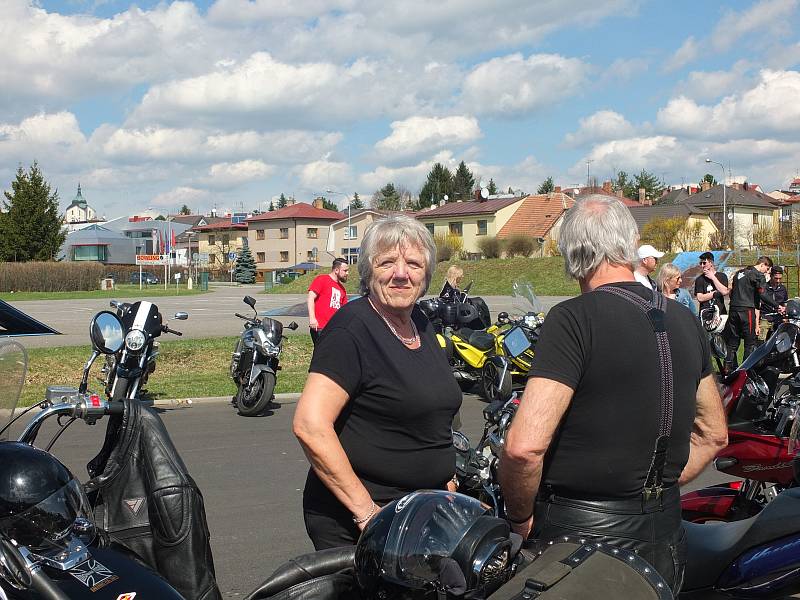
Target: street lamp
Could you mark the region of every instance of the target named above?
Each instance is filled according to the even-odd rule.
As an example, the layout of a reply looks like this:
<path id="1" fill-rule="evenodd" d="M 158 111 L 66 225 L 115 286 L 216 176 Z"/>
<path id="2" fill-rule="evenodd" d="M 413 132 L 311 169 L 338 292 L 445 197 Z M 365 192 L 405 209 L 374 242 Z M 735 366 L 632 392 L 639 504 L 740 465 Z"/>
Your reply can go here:
<path id="1" fill-rule="evenodd" d="M 723 182 L 722 180 L 723 190 L 723 238 L 724 242 L 727 242 L 727 221 L 728 217 L 727 212 L 726 195 L 725 172 L 725 168 L 723 164 L 719 162 L 714 161 L 709 158 L 705 158 L 705 162 L 715 164 L 721 167 L 723 176 Z"/>

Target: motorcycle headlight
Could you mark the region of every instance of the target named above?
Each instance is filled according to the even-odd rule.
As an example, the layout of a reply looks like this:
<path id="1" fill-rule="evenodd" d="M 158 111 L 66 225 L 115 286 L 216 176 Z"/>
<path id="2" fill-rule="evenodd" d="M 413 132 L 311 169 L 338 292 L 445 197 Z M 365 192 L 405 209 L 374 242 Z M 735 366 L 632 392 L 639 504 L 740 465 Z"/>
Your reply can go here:
<path id="1" fill-rule="evenodd" d="M 135 329 L 130 331 L 129 331 L 125 338 L 125 343 L 127 350 L 135 352 L 141 350 L 144 346 L 146 342 L 146 337 L 143 331 Z"/>
<path id="2" fill-rule="evenodd" d="M 470 444 L 468 439 L 465 435 L 460 432 L 456 431 L 452 431 L 452 436 L 453 444 L 456 450 L 460 452 L 468 452 L 470 449 Z"/>

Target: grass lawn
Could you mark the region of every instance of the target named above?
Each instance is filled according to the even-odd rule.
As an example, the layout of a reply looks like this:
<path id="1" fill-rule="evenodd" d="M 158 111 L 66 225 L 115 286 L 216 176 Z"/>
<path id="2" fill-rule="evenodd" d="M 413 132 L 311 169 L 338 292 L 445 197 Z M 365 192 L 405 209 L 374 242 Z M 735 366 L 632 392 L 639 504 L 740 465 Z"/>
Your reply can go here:
<path id="1" fill-rule="evenodd" d="M 233 395 L 235 388 L 229 376 L 229 367 L 231 356 L 237 337 L 169 341 L 161 342 L 156 370 L 150 377 L 146 390 L 152 399 L 166 399 Z M 20 404 L 27 405 L 43 398 L 47 385 L 68 385 L 77 387 L 80 381 L 83 365 L 91 352 L 90 346 L 46 348 L 29 349 L 29 369 Z M 276 392 L 300 392 L 304 386 L 313 348 L 310 335 L 292 335 L 285 340 L 281 357 L 281 369 L 278 373 Z M 102 364 L 102 356 L 94 365 L 90 379 L 89 390 L 102 392 L 102 385 L 97 381 Z"/>
<path id="2" fill-rule="evenodd" d="M 428 293 L 438 293 L 443 284 L 446 272 L 451 264 L 458 264 L 464 271 L 463 285 L 475 281 L 469 294 L 478 296 L 499 295 L 510 295 L 512 283 L 521 278 L 530 281 L 538 295 L 551 296 L 570 296 L 579 294 L 578 285 L 564 274 L 563 259 L 559 257 L 531 258 L 518 257 L 509 259 L 487 259 L 476 261 L 463 261 L 443 262 L 438 264 Z M 313 277 L 326 271 L 307 274 L 290 283 L 274 287 L 266 293 L 305 293 Z M 346 287 L 349 295 L 357 293 L 359 280 L 357 271 L 353 265 Z"/>
<path id="3" fill-rule="evenodd" d="M 145 286 L 140 290 L 138 284 L 119 284 L 112 290 L 73 291 L 69 292 L 0 292 L 0 299 L 8 301 L 89 299 L 97 298 L 108 299 L 148 298 L 152 297 L 197 295 L 207 293 L 196 288 L 188 290 L 185 285 L 180 286 L 177 294 L 173 283 L 166 291 L 162 285 Z"/>

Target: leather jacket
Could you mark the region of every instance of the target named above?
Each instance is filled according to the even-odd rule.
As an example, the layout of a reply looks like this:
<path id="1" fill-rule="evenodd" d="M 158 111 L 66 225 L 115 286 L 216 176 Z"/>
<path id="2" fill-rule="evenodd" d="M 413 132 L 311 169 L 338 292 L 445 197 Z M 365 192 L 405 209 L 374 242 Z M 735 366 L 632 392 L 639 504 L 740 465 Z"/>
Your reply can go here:
<path id="1" fill-rule="evenodd" d="M 92 503 L 96 524 L 134 551 L 152 568 L 162 576 L 187 600 L 222 600 L 216 581 L 209 535 L 202 495 L 174 446 L 164 425 L 156 413 L 136 400 L 125 399 L 125 415 L 109 418 L 103 449 L 87 466 L 91 479 L 84 485 Z"/>

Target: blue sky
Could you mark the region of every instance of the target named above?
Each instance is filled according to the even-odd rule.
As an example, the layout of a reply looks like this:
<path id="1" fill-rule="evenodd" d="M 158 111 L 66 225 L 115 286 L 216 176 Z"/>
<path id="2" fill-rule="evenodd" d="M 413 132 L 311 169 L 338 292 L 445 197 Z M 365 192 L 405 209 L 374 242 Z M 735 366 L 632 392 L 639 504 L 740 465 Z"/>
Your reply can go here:
<path id="1" fill-rule="evenodd" d="M 593 176 L 608 180 L 618 171 L 651 170 L 670 183 L 695 182 L 706 172 L 705 156 L 727 164 L 731 175 L 761 184 L 765 191 L 785 186 L 800 168 L 800 87 L 799 0 L 762 0 L 758 2 L 653 2 L 630 0 L 453 1 L 305 0 L 221 0 L 198 2 L 125 2 L 121 0 L 4 0 L 0 5 L 0 76 L 5 84 L 0 100 L 0 179 L 7 190 L 18 166 L 37 160 L 67 206 L 80 180 L 86 199 L 110 218 L 150 207 L 165 213 L 186 204 L 196 211 L 262 208 L 282 192 L 306 201 L 329 189 L 340 204 L 355 191 L 365 198 L 390 181 L 416 195 L 434 161 L 454 167 L 463 159 L 477 175 L 502 186 L 532 192 L 547 175 L 565 187 L 585 182 L 587 160 Z"/>

